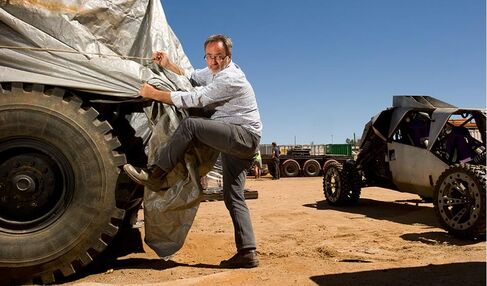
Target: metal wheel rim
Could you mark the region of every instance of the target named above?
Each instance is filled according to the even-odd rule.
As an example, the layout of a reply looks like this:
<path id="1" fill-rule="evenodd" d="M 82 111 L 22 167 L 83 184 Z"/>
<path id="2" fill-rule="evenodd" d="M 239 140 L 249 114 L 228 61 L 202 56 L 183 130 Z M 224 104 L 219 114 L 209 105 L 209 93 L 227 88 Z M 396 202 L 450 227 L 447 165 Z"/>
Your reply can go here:
<path id="1" fill-rule="evenodd" d="M 481 208 L 481 199 L 479 187 L 469 175 L 461 172 L 455 172 L 446 177 L 440 187 L 438 194 L 438 206 L 439 212 L 444 222 L 454 229 L 459 230 L 463 230 L 469 228 L 476 222 L 479 217 Z"/>
<path id="2" fill-rule="evenodd" d="M 56 221 L 64 212 L 74 193 L 73 178 L 73 171 L 69 162 L 60 150 L 46 142 L 35 138 L 20 137 L 7 139 L 0 143 L 0 203 L 4 206 L 0 212 L 0 230 L 11 233 L 24 233 L 33 232 L 46 227 Z M 15 207 L 24 211 L 14 215 L 5 206 Z"/>
<path id="3" fill-rule="evenodd" d="M 326 184 L 326 188 L 325 188 L 327 193 L 331 199 L 336 200 L 338 195 L 338 193 L 341 187 L 341 183 L 339 177 L 339 171 L 334 168 L 332 168 L 327 171 L 325 175 L 326 179 L 325 184 Z"/>

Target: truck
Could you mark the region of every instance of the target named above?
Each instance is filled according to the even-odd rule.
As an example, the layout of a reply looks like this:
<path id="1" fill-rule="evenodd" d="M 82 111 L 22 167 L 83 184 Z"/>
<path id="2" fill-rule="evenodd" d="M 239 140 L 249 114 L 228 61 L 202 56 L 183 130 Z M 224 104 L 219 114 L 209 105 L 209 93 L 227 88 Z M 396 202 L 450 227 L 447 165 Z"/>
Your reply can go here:
<path id="1" fill-rule="evenodd" d="M 187 114 L 174 108 L 138 98 L 138 90 L 142 82 L 151 80 L 168 90 L 187 90 L 191 85 L 189 81 L 151 65 L 151 52 L 164 49 L 172 59 L 187 71 L 193 69 L 176 36 L 167 23 L 160 1 L 107 1 L 50 1 L 49 6 L 41 1 L 2 1 L 0 7 L 0 271 L 0 284 L 42 283 L 49 284 L 78 272 L 98 258 L 134 223 L 144 195 L 144 189 L 130 180 L 120 169 L 126 163 L 145 167 L 150 156 L 152 134 L 158 131 L 153 127 L 159 124 L 174 129 L 178 122 Z M 203 156 L 200 165 L 204 167 L 207 157 Z M 215 161 L 207 163 L 210 167 Z"/>
<path id="2" fill-rule="evenodd" d="M 343 162 L 352 158 L 352 144 L 320 144 L 316 145 L 283 145 L 279 146 L 280 151 L 279 160 L 279 166 L 282 177 L 291 177 L 306 176 L 311 177 L 321 175 L 323 168 L 329 160 L 334 160 L 339 162 Z M 275 172 L 275 169 L 272 157 L 272 148 L 270 144 L 261 144 L 260 148 L 263 164 L 266 164 L 272 176 Z"/>
<path id="3" fill-rule="evenodd" d="M 434 212 L 441 226 L 452 235 L 460 238 L 485 241 L 486 225 L 486 109 L 458 107 L 430 96 L 419 96 L 394 96 L 392 106 L 378 113 L 365 125 L 357 159 L 344 162 L 330 162 L 324 170 L 323 183 L 323 192 L 328 203 L 335 206 L 352 205 L 359 202 L 362 187 L 375 186 L 419 195 L 423 202 L 432 202 Z"/>

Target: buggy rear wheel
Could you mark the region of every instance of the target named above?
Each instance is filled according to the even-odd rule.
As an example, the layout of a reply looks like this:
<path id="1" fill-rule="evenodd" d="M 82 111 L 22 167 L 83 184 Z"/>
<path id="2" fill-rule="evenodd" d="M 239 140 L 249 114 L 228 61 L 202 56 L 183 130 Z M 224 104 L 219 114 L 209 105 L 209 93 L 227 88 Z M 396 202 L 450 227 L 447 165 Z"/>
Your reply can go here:
<path id="1" fill-rule="evenodd" d="M 323 191 L 328 203 L 332 205 L 337 205 L 354 204 L 358 202 L 361 190 L 361 179 L 353 161 L 348 161 L 343 165 L 335 160 L 329 160 L 324 164 L 323 175 Z"/>
<path id="2" fill-rule="evenodd" d="M 326 199 L 329 204 L 334 205 L 339 205 L 343 204 L 345 200 L 344 196 L 344 192 L 342 184 L 342 165 L 338 161 L 334 160 L 330 160 L 325 163 L 323 171 L 323 191 Z"/>
<path id="3" fill-rule="evenodd" d="M 342 178 L 342 182 L 343 188 L 347 195 L 347 201 L 353 204 L 358 202 L 360 197 L 361 192 L 362 180 L 361 176 L 356 167 L 355 161 L 351 160 L 347 160 L 343 165 Z"/>

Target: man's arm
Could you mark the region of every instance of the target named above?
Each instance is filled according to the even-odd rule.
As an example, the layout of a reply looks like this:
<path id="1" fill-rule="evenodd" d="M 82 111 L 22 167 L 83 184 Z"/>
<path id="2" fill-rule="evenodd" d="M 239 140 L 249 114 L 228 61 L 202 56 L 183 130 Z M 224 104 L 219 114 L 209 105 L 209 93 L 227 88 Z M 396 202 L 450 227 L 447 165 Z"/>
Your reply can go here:
<path id="1" fill-rule="evenodd" d="M 155 100 L 167 104 L 173 105 L 173 102 L 171 98 L 171 92 L 167 91 L 159 90 L 155 88 L 151 85 L 144 83 L 141 87 L 139 91 L 139 93 L 142 97 Z"/>

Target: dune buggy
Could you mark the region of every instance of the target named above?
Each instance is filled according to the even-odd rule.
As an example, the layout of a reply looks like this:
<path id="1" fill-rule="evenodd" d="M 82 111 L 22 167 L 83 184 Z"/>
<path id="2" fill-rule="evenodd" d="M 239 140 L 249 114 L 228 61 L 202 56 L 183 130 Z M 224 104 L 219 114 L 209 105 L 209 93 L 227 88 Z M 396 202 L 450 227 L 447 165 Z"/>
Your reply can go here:
<path id="1" fill-rule="evenodd" d="M 454 236 L 474 239 L 485 238 L 486 220 L 486 203 L 485 199 L 486 187 L 486 110 L 457 107 L 428 96 L 394 96 L 393 107 L 386 109 L 375 116 L 365 126 L 361 141 L 360 148 L 356 161 L 350 160 L 344 163 L 330 162 L 324 166 L 323 190 L 328 203 L 335 205 L 355 203 L 359 200 L 361 187 L 376 186 L 417 194 L 424 200 L 433 202 L 435 213 L 442 227 Z"/>

